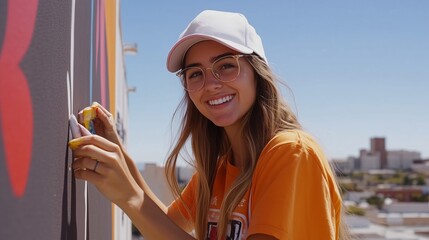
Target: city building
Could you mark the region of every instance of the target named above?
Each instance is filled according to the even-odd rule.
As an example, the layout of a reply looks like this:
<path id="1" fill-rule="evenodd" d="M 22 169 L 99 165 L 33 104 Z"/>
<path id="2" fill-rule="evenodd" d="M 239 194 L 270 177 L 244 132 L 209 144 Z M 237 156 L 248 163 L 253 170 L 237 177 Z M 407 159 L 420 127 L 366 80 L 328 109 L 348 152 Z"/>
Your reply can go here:
<path id="1" fill-rule="evenodd" d="M 359 169 L 363 171 L 368 171 L 372 169 L 383 169 L 406 170 L 411 170 L 414 161 L 421 159 L 421 153 L 416 151 L 400 150 L 386 150 L 386 142 L 385 138 L 378 137 L 370 138 L 370 149 L 361 149 L 359 153 L 359 157 L 354 160 L 353 169 Z"/>
<path id="2" fill-rule="evenodd" d="M 168 183 L 165 174 L 164 167 L 160 166 L 155 163 L 146 163 L 140 171 L 142 175 L 146 182 L 157 197 L 166 205 L 168 205 L 175 199 Z M 181 167 L 177 167 L 177 179 L 180 187 L 184 187 L 188 183 L 194 172 L 194 169 L 190 167 L 183 167 L 179 166 Z"/>
<path id="3" fill-rule="evenodd" d="M 370 152 L 375 155 L 375 154 L 379 153 L 380 168 L 382 168 L 383 169 L 387 167 L 387 160 L 386 143 L 385 138 L 379 137 L 375 137 L 370 139 Z"/>
<path id="4" fill-rule="evenodd" d="M 374 169 L 380 169 L 381 167 L 381 158 L 380 152 L 374 152 L 363 149 L 361 150 L 360 151 L 360 169 L 363 171 L 368 171 Z"/>
<path id="5" fill-rule="evenodd" d="M 414 160 L 411 166 L 411 169 L 415 172 L 423 174 L 427 176 L 429 176 L 429 159 L 425 159 L 427 160 Z M 426 184 L 429 185 L 429 183 Z"/>
<path id="6" fill-rule="evenodd" d="M 401 169 L 403 170 L 407 169 L 407 170 L 411 169 L 414 160 L 416 160 L 421 159 L 421 155 L 420 153 L 415 151 L 397 150 L 391 150 L 387 151 L 387 168 L 392 169 Z"/>

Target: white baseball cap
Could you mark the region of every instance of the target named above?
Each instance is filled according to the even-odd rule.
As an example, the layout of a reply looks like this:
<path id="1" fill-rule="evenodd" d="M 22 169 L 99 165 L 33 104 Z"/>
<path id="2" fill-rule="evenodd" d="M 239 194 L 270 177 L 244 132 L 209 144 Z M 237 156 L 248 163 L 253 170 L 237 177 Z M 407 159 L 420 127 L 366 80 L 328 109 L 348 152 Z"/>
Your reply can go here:
<path id="1" fill-rule="evenodd" d="M 199 42 L 206 40 L 212 40 L 220 43 L 243 54 L 250 54 L 255 53 L 260 57 L 268 64 L 265 54 L 261 38 L 256 32 L 253 26 L 250 25 L 245 16 L 239 13 L 228 12 L 209 10 L 205 10 L 195 17 L 180 36 L 178 40 L 171 49 L 168 55 L 167 62 L 167 69 L 171 72 L 175 72 L 181 69 L 186 52 L 188 51 L 190 47 Z"/>

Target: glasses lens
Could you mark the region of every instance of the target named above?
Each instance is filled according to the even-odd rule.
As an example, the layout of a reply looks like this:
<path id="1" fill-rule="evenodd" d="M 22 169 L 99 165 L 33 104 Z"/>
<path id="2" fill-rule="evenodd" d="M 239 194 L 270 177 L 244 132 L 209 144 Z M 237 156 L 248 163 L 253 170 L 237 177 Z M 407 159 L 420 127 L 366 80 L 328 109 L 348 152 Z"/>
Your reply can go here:
<path id="1" fill-rule="evenodd" d="M 202 69 L 198 67 L 190 67 L 182 70 L 180 74 L 185 89 L 189 91 L 196 91 L 200 89 L 203 86 L 204 82 L 204 73 Z"/>
<path id="2" fill-rule="evenodd" d="M 233 81 L 237 78 L 240 73 L 240 67 L 238 59 L 244 55 L 235 55 L 233 56 L 229 56 L 223 57 L 213 62 L 212 67 L 206 69 L 211 69 L 214 77 L 220 81 L 224 82 L 228 82 Z M 188 91 L 198 91 L 204 86 L 205 78 L 204 70 L 199 67 L 188 67 L 176 74 L 179 76 L 184 87 Z"/>
<path id="3" fill-rule="evenodd" d="M 220 81 L 227 82 L 235 80 L 239 74 L 240 70 L 238 59 L 232 56 L 226 56 L 228 57 L 221 58 L 214 62 L 212 70 L 214 74 Z"/>

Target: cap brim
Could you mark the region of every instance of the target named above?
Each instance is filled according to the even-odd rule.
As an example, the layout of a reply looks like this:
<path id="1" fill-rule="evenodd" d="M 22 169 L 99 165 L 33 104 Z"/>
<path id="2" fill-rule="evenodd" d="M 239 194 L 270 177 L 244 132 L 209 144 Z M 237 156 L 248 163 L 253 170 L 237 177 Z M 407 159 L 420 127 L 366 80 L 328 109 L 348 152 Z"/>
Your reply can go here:
<path id="1" fill-rule="evenodd" d="M 227 47 L 237 51 L 244 54 L 249 54 L 253 53 L 253 50 L 240 44 L 227 40 L 206 35 L 198 34 L 192 34 L 194 35 L 189 35 L 181 39 L 173 46 L 168 55 L 167 62 L 167 69 L 171 72 L 175 72 L 181 69 L 183 60 L 186 53 L 189 49 L 191 47 L 195 44 L 202 41 L 208 40 L 212 40 L 217 42 Z"/>

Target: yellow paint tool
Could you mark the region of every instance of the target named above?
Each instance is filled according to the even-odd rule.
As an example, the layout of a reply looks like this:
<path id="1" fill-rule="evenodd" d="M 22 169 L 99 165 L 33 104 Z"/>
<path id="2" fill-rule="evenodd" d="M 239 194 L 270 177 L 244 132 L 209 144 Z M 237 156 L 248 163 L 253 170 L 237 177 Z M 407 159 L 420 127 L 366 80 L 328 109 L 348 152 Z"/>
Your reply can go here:
<path id="1" fill-rule="evenodd" d="M 94 134 L 95 132 L 93 121 L 96 117 L 97 116 L 96 112 L 98 105 L 97 103 L 93 103 L 91 106 L 84 108 L 82 113 L 83 115 L 83 123 L 84 127 Z"/>

